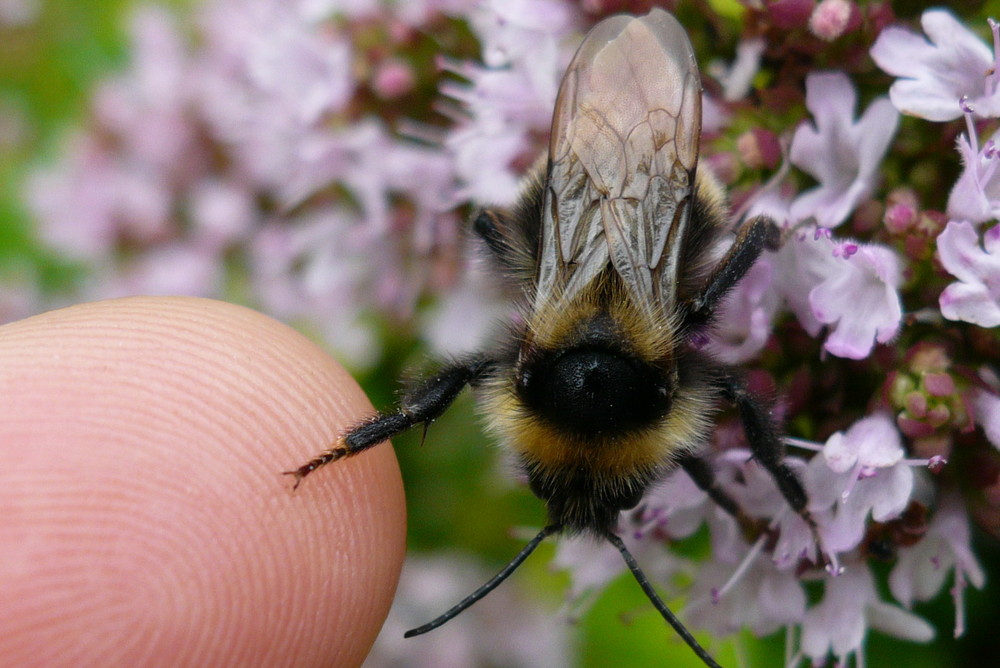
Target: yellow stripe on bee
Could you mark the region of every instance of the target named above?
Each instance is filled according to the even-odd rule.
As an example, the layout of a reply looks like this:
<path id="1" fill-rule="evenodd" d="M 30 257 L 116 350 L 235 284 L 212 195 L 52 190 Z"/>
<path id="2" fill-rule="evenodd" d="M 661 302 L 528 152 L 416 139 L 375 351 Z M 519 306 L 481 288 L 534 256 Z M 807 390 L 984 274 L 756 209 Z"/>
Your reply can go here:
<path id="1" fill-rule="evenodd" d="M 573 435 L 546 423 L 529 413 L 514 392 L 512 385 L 487 388 L 483 395 L 484 411 L 489 418 L 488 427 L 506 444 L 525 459 L 536 462 L 541 469 L 585 468 L 596 476 L 612 476 L 624 478 L 668 466 L 679 456 L 701 444 L 709 434 L 714 406 L 713 398 L 694 391 L 675 397 L 671 408 L 661 421 L 651 427 L 611 437 Z"/>
<path id="2" fill-rule="evenodd" d="M 577 339 L 577 329 L 599 315 L 608 315 L 619 329 L 621 336 L 619 341 L 625 348 L 624 352 L 649 362 L 660 362 L 671 359 L 676 345 L 678 326 L 671 316 L 661 312 L 647 311 L 637 306 L 615 272 L 608 270 L 596 277 L 589 286 L 569 303 L 565 303 L 556 295 L 525 316 L 528 329 L 526 338 L 532 346 L 550 350 L 563 348 Z"/>

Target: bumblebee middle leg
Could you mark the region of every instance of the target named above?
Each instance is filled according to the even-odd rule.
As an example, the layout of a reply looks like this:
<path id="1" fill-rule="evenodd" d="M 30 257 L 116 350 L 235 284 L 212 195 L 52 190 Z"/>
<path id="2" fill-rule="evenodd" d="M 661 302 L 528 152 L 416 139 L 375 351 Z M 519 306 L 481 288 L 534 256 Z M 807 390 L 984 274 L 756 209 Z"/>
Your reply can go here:
<path id="1" fill-rule="evenodd" d="M 736 501 L 724 488 L 719 485 L 714 472 L 708 463 L 703 459 L 692 454 L 687 454 L 679 462 L 688 475 L 702 491 L 706 493 L 712 501 L 737 521 L 745 535 L 749 537 L 757 537 L 766 527 L 762 522 L 747 515 Z"/>
<path id="2" fill-rule="evenodd" d="M 473 384 L 484 376 L 492 366 L 492 361 L 481 355 L 451 364 L 405 393 L 396 410 L 389 412 L 381 412 L 341 434 L 332 446 L 298 468 L 284 473 L 295 477 L 294 489 L 298 487 L 302 479 L 320 467 L 348 456 L 353 456 L 395 436 L 418 424 L 428 425 L 442 414 L 451 404 L 466 385 Z"/>

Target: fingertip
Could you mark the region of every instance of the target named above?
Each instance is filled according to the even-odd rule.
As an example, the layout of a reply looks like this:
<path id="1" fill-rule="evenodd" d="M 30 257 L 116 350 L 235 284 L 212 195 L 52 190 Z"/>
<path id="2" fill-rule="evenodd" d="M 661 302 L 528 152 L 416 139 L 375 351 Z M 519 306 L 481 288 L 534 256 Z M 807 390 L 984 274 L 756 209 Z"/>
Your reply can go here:
<path id="1" fill-rule="evenodd" d="M 5 400 L 0 407 L 0 445 L 9 464 L 0 474 L 0 491 L 18 510 L 0 520 L 3 580 L 10 595 L 0 653 L 18 665 L 67 665 L 107 658 L 106 665 L 177 665 L 357 665 L 363 660 L 388 610 L 403 557 L 405 514 L 399 470 L 387 444 L 313 473 L 295 491 L 289 478 L 281 475 L 327 447 L 341 430 L 373 410 L 350 376 L 316 346 L 286 326 L 247 309 L 209 300 L 173 298 L 139 298 L 80 305 L 0 328 L 0 384 Z"/>

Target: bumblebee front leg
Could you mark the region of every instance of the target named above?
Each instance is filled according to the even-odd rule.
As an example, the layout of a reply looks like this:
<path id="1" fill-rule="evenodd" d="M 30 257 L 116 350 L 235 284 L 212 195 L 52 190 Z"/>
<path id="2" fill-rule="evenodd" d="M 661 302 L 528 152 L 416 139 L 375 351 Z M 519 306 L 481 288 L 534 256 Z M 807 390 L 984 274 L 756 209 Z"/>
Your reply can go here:
<path id="1" fill-rule="evenodd" d="M 703 325 L 711 320 L 720 301 L 747 273 L 765 249 L 775 250 L 780 244 L 780 231 L 772 219 L 762 216 L 758 216 L 748 221 L 741 226 L 736 239 L 725 256 L 719 263 L 699 296 L 690 302 L 687 318 L 688 324 L 695 326 Z"/>
<path id="2" fill-rule="evenodd" d="M 396 410 L 377 414 L 340 435 L 332 446 L 295 470 L 283 472 L 296 478 L 293 489 L 298 487 L 302 479 L 320 467 L 348 456 L 353 456 L 395 436 L 418 424 L 428 425 L 440 416 L 468 384 L 475 384 L 492 366 L 492 361 L 480 356 L 451 364 L 405 393 Z"/>

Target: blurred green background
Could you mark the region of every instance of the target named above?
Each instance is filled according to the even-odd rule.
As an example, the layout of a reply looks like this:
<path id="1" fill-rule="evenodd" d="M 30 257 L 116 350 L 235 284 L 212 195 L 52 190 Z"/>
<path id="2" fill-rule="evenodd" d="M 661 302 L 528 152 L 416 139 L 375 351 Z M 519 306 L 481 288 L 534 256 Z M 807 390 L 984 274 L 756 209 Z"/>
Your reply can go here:
<path id="1" fill-rule="evenodd" d="M 24 25 L 0 25 L 0 279 L 16 274 L 29 274 L 47 291 L 72 281 L 79 275 L 76 269 L 44 249 L 33 237 L 31 221 L 19 198 L 28 169 L 53 159 L 67 130 L 85 118 L 89 92 L 94 82 L 123 64 L 127 54 L 123 27 L 133 0 L 53 0 L 38 4 L 38 15 Z M 472 400 L 464 396 L 430 431 L 422 447 L 419 429 L 394 443 L 404 472 L 410 516 L 409 540 L 412 551 L 459 549 L 478 555 L 492 570 L 507 562 L 524 541 L 511 536 L 511 528 L 543 525 L 543 506 L 524 489 L 501 482 L 496 452 L 477 426 Z M 915 608 L 938 630 L 938 640 L 927 646 L 901 642 L 876 633 L 869 635 L 867 665 L 925 667 L 989 665 L 1000 653 L 995 625 L 1000 613 L 996 589 L 1000 566 L 1000 551 L 994 541 L 979 534 L 976 541 L 977 554 L 988 571 L 985 590 L 966 590 L 968 633 L 959 641 L 950 637 L 955 615 L 952 601 L 945 591 L 933 603 Z M 623 576 L 598 599 L 597 603 L 572 632 L 578 637 L 580 665 L 593 668 L 619 664 L 639 667 L 700 665 L 687 648 L 678 644 L 654 613 L 633 581 Z M 378 367 L 359 379 L 377 407 L 391 405 L 400 373 L 418 363 L 424 353 L 410 339 L 388 336 L 391 341 Z M 551 572 L 548 563 L 555 549 L 547 544 L 513 577 L 545 597 L 554 610 L 559 604 L 569 578 Z M 744 646 L 750 651 L 738 659 L 729 642 L 716 658 L 725 665 L 777 666 L 783 664 L 783 636 L 759 641 L 745 633 Z M 191 4 L 175 0 L 174 6 Z"/>

